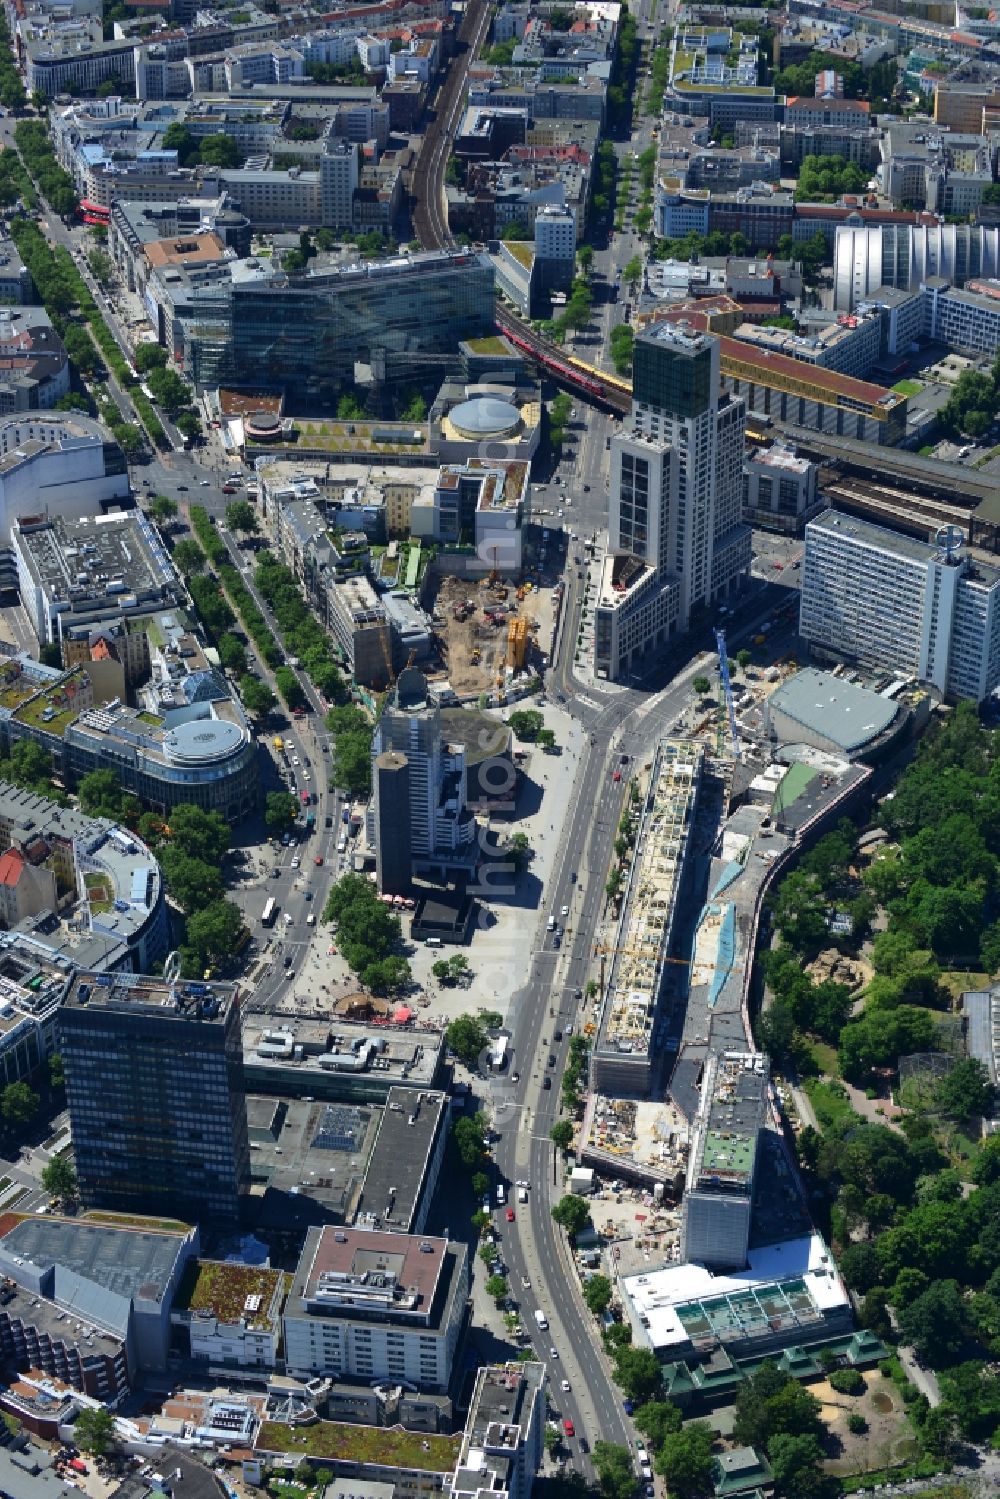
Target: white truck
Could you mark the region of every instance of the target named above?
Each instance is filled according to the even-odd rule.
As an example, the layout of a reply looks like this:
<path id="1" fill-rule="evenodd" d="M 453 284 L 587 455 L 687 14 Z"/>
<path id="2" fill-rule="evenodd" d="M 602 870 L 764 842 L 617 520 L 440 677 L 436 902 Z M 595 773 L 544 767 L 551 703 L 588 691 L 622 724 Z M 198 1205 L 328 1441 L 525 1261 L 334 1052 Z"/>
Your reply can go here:
<path id="1" fill-rule="evenodd" d="M 549 1324 L 544 1312 L 540 1309 L 536 1309 L 534 1315 L 537 1325 L 540 1330 L 547 1330 Z"/>

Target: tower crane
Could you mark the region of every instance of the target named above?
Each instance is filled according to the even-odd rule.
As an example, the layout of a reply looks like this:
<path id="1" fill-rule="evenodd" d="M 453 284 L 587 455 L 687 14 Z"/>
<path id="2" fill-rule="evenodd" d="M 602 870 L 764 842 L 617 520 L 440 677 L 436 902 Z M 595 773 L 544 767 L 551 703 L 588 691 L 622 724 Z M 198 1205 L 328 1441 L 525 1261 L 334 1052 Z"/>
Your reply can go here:
<path id="1" fill-rule="evenodd" d="M 741 743 L 736 718 L 731 679 L 729 669 L 725 630 L 716 628 L 715 634 L 719 658 L 720 680 L 725 696 L 734 758 L 738 763 L 741 759 Z"/>

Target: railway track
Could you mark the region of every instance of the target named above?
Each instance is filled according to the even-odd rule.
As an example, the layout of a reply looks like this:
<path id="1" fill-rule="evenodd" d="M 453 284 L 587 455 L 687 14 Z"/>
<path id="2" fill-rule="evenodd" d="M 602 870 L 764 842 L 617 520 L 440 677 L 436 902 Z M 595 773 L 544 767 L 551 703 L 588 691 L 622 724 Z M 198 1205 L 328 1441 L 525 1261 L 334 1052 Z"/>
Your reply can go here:
<path id="1" fill-rule="evenodd" d="M 953 505 L 886 485 L 853 478 L 837 478 L 822 484 L 824 494 L 844 509 L 875 519 L 889 520 L 897 527 L 925 540 L 932 539 L 939 528 L 945 525 L 959 525 L 969 538 L 973 528 L 973 513 L 967 505 Z"/>
<path id="2" fill-rule="evenodd" d="M 414 201 L 412 215 L 415 234 L 425 249 L 445 249 L 456 243 L 449 229 L 444 187 L 447 164 L 464 99 L 468 73 L 486 38 L 491 12 L 489 0 L 471 0 L 458 33 L 456 52 L 436 97 L 434 117 L 428 125 L 411 179 L 411 193 Z"/>

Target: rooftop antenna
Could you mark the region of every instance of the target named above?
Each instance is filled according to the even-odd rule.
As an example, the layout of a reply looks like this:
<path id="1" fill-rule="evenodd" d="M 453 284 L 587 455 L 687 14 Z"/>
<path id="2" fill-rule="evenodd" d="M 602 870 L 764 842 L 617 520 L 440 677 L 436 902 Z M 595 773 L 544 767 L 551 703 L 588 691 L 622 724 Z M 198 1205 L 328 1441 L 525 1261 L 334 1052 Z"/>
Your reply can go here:
<path id="1" fill-rule="evenodd" d="M 955 561 L 965 541 L 965 534 L 958 525 L 951 523 L 940 526 L 935 535 L 935 542 L 944 554 L 944 559 L 948 564 Z"/>

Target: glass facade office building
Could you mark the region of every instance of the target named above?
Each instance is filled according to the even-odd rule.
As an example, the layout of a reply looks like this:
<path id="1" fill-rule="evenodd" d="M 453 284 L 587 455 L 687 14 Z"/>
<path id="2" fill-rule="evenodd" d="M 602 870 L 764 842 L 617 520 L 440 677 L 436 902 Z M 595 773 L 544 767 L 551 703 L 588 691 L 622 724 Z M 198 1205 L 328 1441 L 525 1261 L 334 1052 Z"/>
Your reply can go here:
<path id="1" fill-rule="evenodd" d="M 233 281 L 195 292 L 188 307 L 183 332 L 184 365 L 200 388 L 229 383 L 262 385 L 294 391 L 297 397 L 320 398 L 353 381 L 355 363 L 371 364 L 375 380 L 404 380 L 425 372 L 428 356 L 458 360 L 458 342 L 494 332 L 494 272 L 487 255 L 458 251 L 407 256 L 350 267 L 290 276 L 267 269 L 245 275 L 234 269 Z"/>
<path id="2" fill-rule="evenodd" d="M 249 1189 L 250 1163 L 238 995 L 235 986 L 180 983 L 172 990 L 160 980 L 129 974 L 102 975 L 78 974 L 57 1016 L 57 1040 L 63 1061 L 80 1195 L 85 1206 L 198 1220 L 233 1221 L 238 1217 L 240 1193 Z"/>

